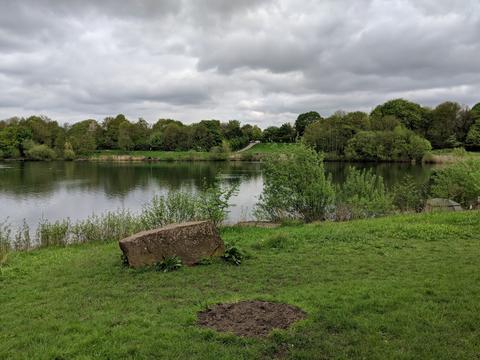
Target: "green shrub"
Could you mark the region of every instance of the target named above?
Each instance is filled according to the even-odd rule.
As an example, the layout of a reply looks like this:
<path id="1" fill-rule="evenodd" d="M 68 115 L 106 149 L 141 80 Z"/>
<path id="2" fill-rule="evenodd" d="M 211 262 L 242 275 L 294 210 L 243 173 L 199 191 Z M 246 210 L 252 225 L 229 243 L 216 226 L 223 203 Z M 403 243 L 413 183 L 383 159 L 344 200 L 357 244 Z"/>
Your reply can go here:
<path id="1" fill-rule="evenodd" d="M 413 160 L 420 161 L 426 153 L 431 150 L 431 146 L 428 140 L 421 137 L 413 132 L 398 125 L 394 130 L 380 131 L 366 131 L 360 132 L 348 141 L 345 152 L 347 158 L 353 160 L 376 161 L 409 161 Z"/>
<path id="2" fill-rule="evenodd" d="M 371 170 L 360 170 L 350 167 L 347 173 L 347 177 L 344 183 L 338 187 L 337 194 L 337 207 L 336 216 L 337 220 L 344 220 L 382 216 L 392 212 L 393 208 L 393 200 L 391 195 L 387 193 L 384 184 L 383 177 L 375 175 Z"/>
<path id="3" fill-rule="evenodd" d="M 165 272 L 169 272 L 178 270 L 183 266 L 180 258 L 176 256 L 167 256 L 161 261 L 155 264 L 155 269 L 158 271 Z"/>
<path id="4" fill-rule="evenodd" d="M 236 246 L 234 245 L 226 244 L 226 247 L 224 255 L 222 257 L 223 260 L 231 264 L 239 266 L 245 258 L 246 257 L 244 252 Z"/>
<path id="5" fill-rule="evenodd" d="M 223 222 L 227 218 L 229 204 L 231 197 L 237 193 L 238 189 L 238 184 L 228 187 L 223 188 L 217 183 L 209 187 L 204 186 L 203 191 L 198 196 L 197 207 L 200 212 L 199 218 L 210 220 L 217 226 Z"/>
<path id="6" fill-rule="evenodd" d="M 307 222 L 324 219 L 328 210 L 332 205 L 334 201 L 335 192 L 330 180 L 325 175 L 323 163 L 323 156 L 303 145 L 291 148 L 290 154 L 274 155 L 267 158 L 264 168 L 264 187 L 258 204 L 255 213 L 258 218 L 274 221 L 280 221 L 286 219 L 300 219 Z"/>
<path id="7" fill-rule="evenodd" d="M 26 158 L 30 160 L 52 160 L 56 158 L 56 154 L 54 150 L 47 146 L 48 145 L 43 144 L 39 145 L 37 144 L 32 146 L 26 151 L 25 152 Z"/>
<path id="8" fill-rule="evenodd" d="M 480 194 L 480 161 L 475 159 L 469 159 L 448 166 L 444 168 L 435 170 L 430 179 L 430 196 L 435 197 L 451 199 L 467 207 L 476 201 Z"/>
<path id="9" fill-rule="evenodd" d="M 425 203 L 426 197 L 423 187 L 416 183 L 413 177 L 407 174 L 400 182 L 394 186 L 393 193 L 394 194 L 393 201 L 395 207 L 401 211 L 414 211 L 418 212 L 422 211 Z"/>
<path id="10" fill-rule="evenodd" d="M 65 142 L 63 154 L 63 158 L 66 160 L 74 160 L 76 156 L 71 144 L 69 142 Z"/>

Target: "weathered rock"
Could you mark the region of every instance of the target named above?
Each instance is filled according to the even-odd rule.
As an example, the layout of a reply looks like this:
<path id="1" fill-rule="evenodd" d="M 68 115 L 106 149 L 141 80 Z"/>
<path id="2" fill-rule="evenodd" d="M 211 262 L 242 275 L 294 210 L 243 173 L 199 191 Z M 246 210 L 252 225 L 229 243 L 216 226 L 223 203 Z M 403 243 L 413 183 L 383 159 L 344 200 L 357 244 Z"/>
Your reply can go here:
<path id="1" fill-rule="evenodd" d="M 210 221 L 198 221 L 170 225 L 157 229 L 141 232 L 124 239 L 120 240 L 119 244 L 122 251 L 128 260 L 128 264 L 135 268 L 151 265 L 161 261 L 166 257 L 177 256 L 181 259 L 183 264 L 189 265 L 193 265 L 202 259 L 215 256 L 222 256 L 225 250 L 224 245 L 214 224 Z"/>
<path id="2" fill-rule="evenodd" d="M 428 199 L 426 203 L 425 210 L 425 212 L 446 211 L 461 211 L 463 210 L 460 204 L 451 200 L 447 199 L 438 198 L 434 198 L 432 199 Z"/>

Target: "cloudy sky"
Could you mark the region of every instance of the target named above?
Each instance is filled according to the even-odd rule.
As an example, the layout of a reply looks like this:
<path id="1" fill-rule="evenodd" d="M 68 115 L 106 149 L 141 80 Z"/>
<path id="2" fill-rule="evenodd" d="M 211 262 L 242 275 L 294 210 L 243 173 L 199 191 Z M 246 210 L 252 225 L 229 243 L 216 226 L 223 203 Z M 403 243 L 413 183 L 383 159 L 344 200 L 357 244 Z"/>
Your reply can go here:
<path id="1" fill-rule="evenodd" d="M 430 106 L 449 99 L 471 106 L 480 100 L 480 1 L 472 0 L 134 0 L 0 0 L 0 119 L 18 115 L 44 114 L 61 122 L 67 122 L 122 113 L 133 119 L 143 117 L 152 123 L 159 118 L 174 118 L 189 122 L 213 118 L 224 120 L 235 119 L 265 126 L 294 120 L 298 113 L 314 109 L 326 116 L 337 110 L 371 110 L 372 106 L 391 98 L 402 97 Z"/>

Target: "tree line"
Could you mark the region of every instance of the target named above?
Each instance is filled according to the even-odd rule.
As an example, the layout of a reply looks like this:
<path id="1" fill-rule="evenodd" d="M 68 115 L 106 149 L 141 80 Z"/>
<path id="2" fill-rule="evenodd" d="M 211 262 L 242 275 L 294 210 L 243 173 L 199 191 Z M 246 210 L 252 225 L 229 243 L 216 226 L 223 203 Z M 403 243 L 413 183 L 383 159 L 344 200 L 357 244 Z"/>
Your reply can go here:
<path id="1" fill-rule="evenodd" d="M 90 119 L 62 126 L 45 116 L 17 117 L 0 121 L 0 158 L 52 159 L 57 158 L 69 159 L 87 155 L 97 150 L 120 150 L 203 151 L 226 152 L 244 147 L 251 141 L 290 143 L 302 140 L 317 150 L 326 153 L 328 158 L 381 161 L 419 159 L 432 148 L 453 148 L 462 146 L 473 149 L 480 149 L 480 103 L 471 108 L 452 102 L 444 102 L 433 109 L 402 99 L 394 99 L 376 107 L 370 114 L 358 111 L 348 112 L 339 111 L 326 118 L 314 110 L 299 115 L 293 125 L 289 123 L 262 129 L 255 125 L 246 124 L 242 126 L 238 120 L 223 122 L 216 120 L 204 120 L 188 125 L 174 119 L 160 119 L 152 126 L 143 119 L 133 122 L 121 114 L 114 117 L 108 117 L 100 122 Z"/>
<path id="2" fill-rule="evenodd" d="M 425 153 L 431 149 L 465 147 L 473 150 L 480 149 L 480 102 L 471 109 L 454 102 L 444 102 L 433 108 L 424 107 L 413 102 L 402 99 L 394 99 L 376 107 L 370 114 L 358 111 L 348 113 L 340 111 L 327 118 L 323 118 L 320 114 L 314 111 L 302 114 L 297 118 L 295 125 L 299 135 L 303 135 L 304 142 L 325 153 L 331 158 L 340 158 L 354 160 L 368 160 L 373 161 L 421 159 Z"/>

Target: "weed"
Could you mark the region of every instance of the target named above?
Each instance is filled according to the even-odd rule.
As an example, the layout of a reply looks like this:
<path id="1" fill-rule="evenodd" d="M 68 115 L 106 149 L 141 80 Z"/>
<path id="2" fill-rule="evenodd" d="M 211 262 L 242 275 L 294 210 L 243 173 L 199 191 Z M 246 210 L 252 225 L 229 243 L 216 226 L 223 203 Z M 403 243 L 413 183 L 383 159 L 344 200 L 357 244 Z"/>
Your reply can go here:
<path id="1" fill-rule="evenodd" d="M 173 271 L 178 270 L 183 266 L 180 258 L 176 256 L 167 256 L 161 261 L 155 264 L 155 269 L 158 271 L 164 272 L 164 273 Z"/>
<path id="2" fill-rule="evenodd" d="M 223 256 L 222 257 L 223 260 L 234 265 L 240 265 L 245 258 L 245 253 L 236 246 L 234 245 L 227 244 L 225 252 Z"/>

